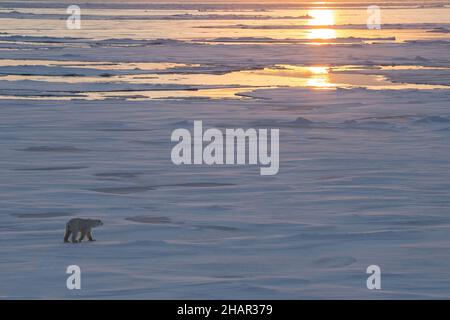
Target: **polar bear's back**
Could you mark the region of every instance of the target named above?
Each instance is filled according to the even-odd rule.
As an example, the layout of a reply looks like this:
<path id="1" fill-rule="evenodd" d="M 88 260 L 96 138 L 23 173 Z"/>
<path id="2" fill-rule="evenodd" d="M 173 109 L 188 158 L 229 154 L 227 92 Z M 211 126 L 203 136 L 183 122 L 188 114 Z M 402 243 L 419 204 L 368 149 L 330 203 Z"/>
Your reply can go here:
<path id="1" fill-rule="evenodd" d="M 87 229 L 98 226 L 97 225 L 96 220 L 91 219 L 73 218 L 67 222 L 67 225 L 71 230 L 78 229 L 76 230 Z"/>

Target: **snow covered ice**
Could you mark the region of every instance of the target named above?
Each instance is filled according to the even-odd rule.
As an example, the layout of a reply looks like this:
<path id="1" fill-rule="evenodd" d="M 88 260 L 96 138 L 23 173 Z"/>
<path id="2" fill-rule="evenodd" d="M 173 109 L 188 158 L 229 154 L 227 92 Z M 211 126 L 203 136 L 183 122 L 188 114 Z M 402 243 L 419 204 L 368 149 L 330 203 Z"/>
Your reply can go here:
<path id="1" fill-rule="evenodd" d="M 310 21 L 317 12 L 304 3 L 292 8 L 286 4 L 163 4 L 89 3 L 83 10 L 82 30 L 65 29 L 66 5 L 58 2 L 36 3 L 25 1 L 0 3 L 0 179 L 0 298 L 215 299 L 381 298 L 386 299 L 450 298 L 450 42 L 449 29 L 450 5 L 439 3 L 434 7 L 421 8 L 407 3 L 401 8 L 383 9 L 383 30 L 367 30 L 365 24 L 366 4 L 332 5 L 333 26 L 321 28 Z M 190 128 L 200 119 L 208 128 L 280 129 L 279 173 L 275 176 L 260 176 L 258 166 L 175 166 L 171 160 L 171 133 L 178 128 Z M 65 222 L 75 217 L 101 219 L 105 225 L 95 231 L 96 243 L 63 244 Z M 79 265 L 82 271 L 82 290 L 66 290 L 67 265 Z M 382 290 L 367 290 L 367 266 L 379 265 L 382 273 Z"/>

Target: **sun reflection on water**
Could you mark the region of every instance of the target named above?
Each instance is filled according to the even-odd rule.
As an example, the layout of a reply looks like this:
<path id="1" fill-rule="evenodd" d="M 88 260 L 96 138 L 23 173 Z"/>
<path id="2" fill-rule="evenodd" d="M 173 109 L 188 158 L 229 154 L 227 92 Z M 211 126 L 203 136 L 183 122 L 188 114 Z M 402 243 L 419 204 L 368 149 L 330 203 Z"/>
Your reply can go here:
<path id="1" fill-rule="evenodd" d="M 314 66 L 310 67 L 306 67 L 310 73 L 310 77 L 307 79 L 306 84 L 307 86 L 312 87 L 319 89 L 329 88 L 334 86 L 335 85 L 330 82 L 329 72 L 329 68 L 328 67 L 318 66 Z"/>

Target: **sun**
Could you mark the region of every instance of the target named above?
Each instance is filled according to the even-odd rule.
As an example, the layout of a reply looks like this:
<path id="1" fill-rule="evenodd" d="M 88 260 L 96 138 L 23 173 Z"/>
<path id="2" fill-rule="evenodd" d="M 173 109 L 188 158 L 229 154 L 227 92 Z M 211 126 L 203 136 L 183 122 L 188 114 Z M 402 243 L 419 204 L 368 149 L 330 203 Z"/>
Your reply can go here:
<path id="1" fill-rule="evenodd" d="M 334 25 L 335 23 L 335 18 L 334 11 L 332 10 L 318 9 L 313 9 L 315 10 L 310 10 L 308 11 L 308 15 L 312 17 L 312 19 L 310 19 L 308 24 L 314 26 L 327 26 Z"/>
<path id="2" fill-rule="evenodd" d="M 312 17 L 308 22 L 308 25 L 313 26 L 335 26 L 335 14 L 333 10 L 321 9 L 314 9 L 308 11 L 308 15 Z M 309 31 L 308 38 L 311 39 L 332 39 L 337 37 L 335 29 L 329 28 L 314 28 Z"/>

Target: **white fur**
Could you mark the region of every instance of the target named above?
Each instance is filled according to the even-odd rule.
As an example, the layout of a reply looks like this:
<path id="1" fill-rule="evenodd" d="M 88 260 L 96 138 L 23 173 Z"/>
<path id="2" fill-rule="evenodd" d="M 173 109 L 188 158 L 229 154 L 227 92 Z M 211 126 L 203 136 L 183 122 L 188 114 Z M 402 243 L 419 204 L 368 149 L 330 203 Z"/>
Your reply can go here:
<path id="1" fill-rule="evenodd" d="M 66 225 L 66 230 L 64 238 L 64 242 L 69 242 L 70 235 L 72 235 L 71 239 L 72 243 L 81 242 L 86 235 L 90 241 L 96 241 L 92 237 L 92 228 L 94 228 L 103 225 L 103 223 L 101 220 L 89 219 L 74 218 L 69 221 Z M 77 239 L 78 233 L 82 233 L 79 239 Z"/>

